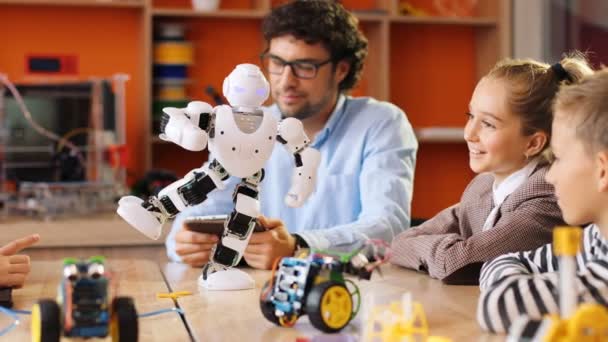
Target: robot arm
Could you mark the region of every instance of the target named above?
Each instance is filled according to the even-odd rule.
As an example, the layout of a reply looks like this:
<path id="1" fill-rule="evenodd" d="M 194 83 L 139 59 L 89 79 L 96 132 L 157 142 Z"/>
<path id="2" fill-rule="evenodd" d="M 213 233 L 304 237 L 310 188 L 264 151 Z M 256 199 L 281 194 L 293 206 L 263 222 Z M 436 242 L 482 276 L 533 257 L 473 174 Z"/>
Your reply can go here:
<path id="1" fill-rule="evenodd" d="M 292 185 L 285 198 L 285 203 L 291 207 L 300 207 L 306 200 L 314 190 L 316 182 L 316 173 L 321 160 L 321 156 L 319 151 L 308 146 L 310 142 L 304 131 L 302 124 L 299 120 L 292 118 L 287 118 L 280 123 L 279 127 L 277 140 L 286 146 L 289 151 L 294 154 L 295 162 L 295 168 L 292 175 Z"/>
<path id="2" fill-rule="evenodd" d="M 208 133 L 212 127 L 213 109 L 208 103 L 197 101 L 192 101 L 184 108 L 167 107 L 163 109 L 161 124 L 161 133 L 159 137 L 163 140 L 172 142 L 190 151 L 201 151 L 206 147 L 208 139 Z"/>

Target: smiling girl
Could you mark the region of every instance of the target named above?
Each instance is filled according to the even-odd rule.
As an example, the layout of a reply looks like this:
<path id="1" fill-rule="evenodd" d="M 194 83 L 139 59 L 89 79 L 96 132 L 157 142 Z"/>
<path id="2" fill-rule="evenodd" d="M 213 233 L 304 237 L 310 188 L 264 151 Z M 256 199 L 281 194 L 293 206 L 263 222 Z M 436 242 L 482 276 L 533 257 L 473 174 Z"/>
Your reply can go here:
<path id="1" fill-rule="evenodd" d="M 449 284 L 477 284 L 482 263 L 505 253 L 532 249 L 551 241 L 553 227 L 564 222 L 554 194 L 554 188 L 544 180 L 549 164 L 543 157 L 551 136 L 552 109 L 551 105 L 560 85 L 574 83 L 592 70 L 581 57 L 569 57 L 552 66 L 529 60 L 516 60 L 508 59 L 500 62 L 477 84 L 470 101 L 464 135 L 469 151 L 469 164 L 472 170 L 478 174 L 466 188 L 459 203 L 449 207 L 421 225 L 401 233 L 393 240 L 391 262 L 404 267 L 422 271 Z"/>

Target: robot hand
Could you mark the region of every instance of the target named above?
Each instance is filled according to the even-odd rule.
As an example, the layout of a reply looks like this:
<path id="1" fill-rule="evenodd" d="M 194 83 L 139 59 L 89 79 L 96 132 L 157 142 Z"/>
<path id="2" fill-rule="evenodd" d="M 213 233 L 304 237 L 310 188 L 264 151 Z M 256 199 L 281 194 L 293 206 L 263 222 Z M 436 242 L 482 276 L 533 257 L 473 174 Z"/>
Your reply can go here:
<path id="1" fill-rule="evenodd" d="M 300 154 L 302 162 L 302 166 L 294 168 L 292 178 L 292 185 L 285 198 L 285 203 L 290 207 L 300 207 L 313 192 L 316 184 L 316 173 L 322 156 L 318 150 L 311 148 L 305 148 Z"/>
<path id="2" fill-rule="evenodd" d="M 194 101 L 189 103 L 187 107 L 182 109 L 171 107 L 163 108 L 163 112 L 169 116 L 167 123 L 159 137 L 163 140 L 172 142 L 190 151 L 201 151 L 207 146 L 208 138 L 207 132 L 199 127 L 199 121 L 203 115 L 210 115 L 213 109 L 209 104 L 199 101 Z"/>

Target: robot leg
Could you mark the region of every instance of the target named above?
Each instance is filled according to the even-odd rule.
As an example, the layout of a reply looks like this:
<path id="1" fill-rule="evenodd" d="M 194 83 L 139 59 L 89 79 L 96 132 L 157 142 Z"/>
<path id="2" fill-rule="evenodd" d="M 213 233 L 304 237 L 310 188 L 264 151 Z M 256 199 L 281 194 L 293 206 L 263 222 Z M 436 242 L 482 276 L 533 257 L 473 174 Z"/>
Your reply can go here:
<path id="1" fill-rule="evenodd" d="M 207 194 L 217 188 L 223 188 L 223 181 L 229 177 L 225 169 L 214 160 L 210 163 L 206 169 L 196 169 L 191 171 L 183 178 L 162 189 L 157 196 L 151 196 L 146 201 L 134 196 L 126 196 L 120 199 L 117 213 L 132 226 L 148 237 L 157 240 L 161 233 L 163 224 L 168 220 L 187 207 L 201 203 L 207 198 Z"/>
<path id="2" fill-rule="evenodd" d="M 215 247 L 210 262 L 203 268 L 203 279 L 206 279 L 208 274 L 237 265 L 241 259 L 256 224 L 256 220 L 260 213 L 258 197 L 259 190 L 258 187 L 263 178 L 264 173 L 262 169 L 261 171 L 250 177 L 244 180 L 237 186 L 233 195 L 233 200 L 235 204 L 235 208 L 225 223 L 225 229 L 221 239 Z"/>

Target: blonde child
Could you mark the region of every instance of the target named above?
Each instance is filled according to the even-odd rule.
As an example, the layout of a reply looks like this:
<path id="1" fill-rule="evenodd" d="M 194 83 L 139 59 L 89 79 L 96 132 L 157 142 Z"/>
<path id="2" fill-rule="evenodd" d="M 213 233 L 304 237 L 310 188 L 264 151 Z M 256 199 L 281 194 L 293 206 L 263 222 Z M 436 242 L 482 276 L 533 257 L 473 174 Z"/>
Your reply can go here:
<path id="1" fill-rule="evenodd" d="M 608 69 L 604 69 L 584 79 L 580 84 L 562 87 L 557 96 L 554 107 L 553 138 L 551 144 L 555 159 L 546 177 L 548 182 L 554 185 L 557 198 L 565 220 L 569 225 L 582 225 L 592 222 L 584 229 L 582 250 L 577 256 L 577 266 L 576 291 L 579 301 L 599 303 L 608 307 L 608 113 Z M 505 332 L 516 317 L 527 315 L 532 319 L 539 319 L 546 313 L 559 313 L 558 302 L 558 263 L 552 252 L 551 243 L 534 250 L 504 255 L 484 265 L 480 281 L 481 291 L 478 307 L 478 320 L 483 329 L 494 332 Z"/>
<path id="2" fill-rule="evenodd" d="M 482 263 L 505 253 L 532 249 L 551 241 L 551 227 L 562 223 L 562 215 L 557 205 L 553 187 L 544 180 L 549 165 L 542 156 L 549 143 L 551 135 L 552 101 L 560 85 L 576 82 L 583 75 L 591 72 L 583 58 L 566 58 L 553 66 L 529 60 L 515 60 L 509 59 L 499 62 L 477 85 L 470 101 L 464 135 L 469 150 L 470 168 L 478 174 L 466 188 L 459 203 L 444 210 L 420 226 L 401 232 L 392 243 L 394 255 L 390 262 L 404 267 L 427 272 L 431 277 L 440 279 L 449 284 L 477 284 Z"/>
<path id="3" fill-rule="evenodd" d="M 28 255 L 17 254 L 22 250 L 38 242 L 40 238 L 38 234 L 34 234 L 13 241 L 1 247 L 0 248 L 0 287 L 22 287 L 30 271 L 30 259 Z"/>

